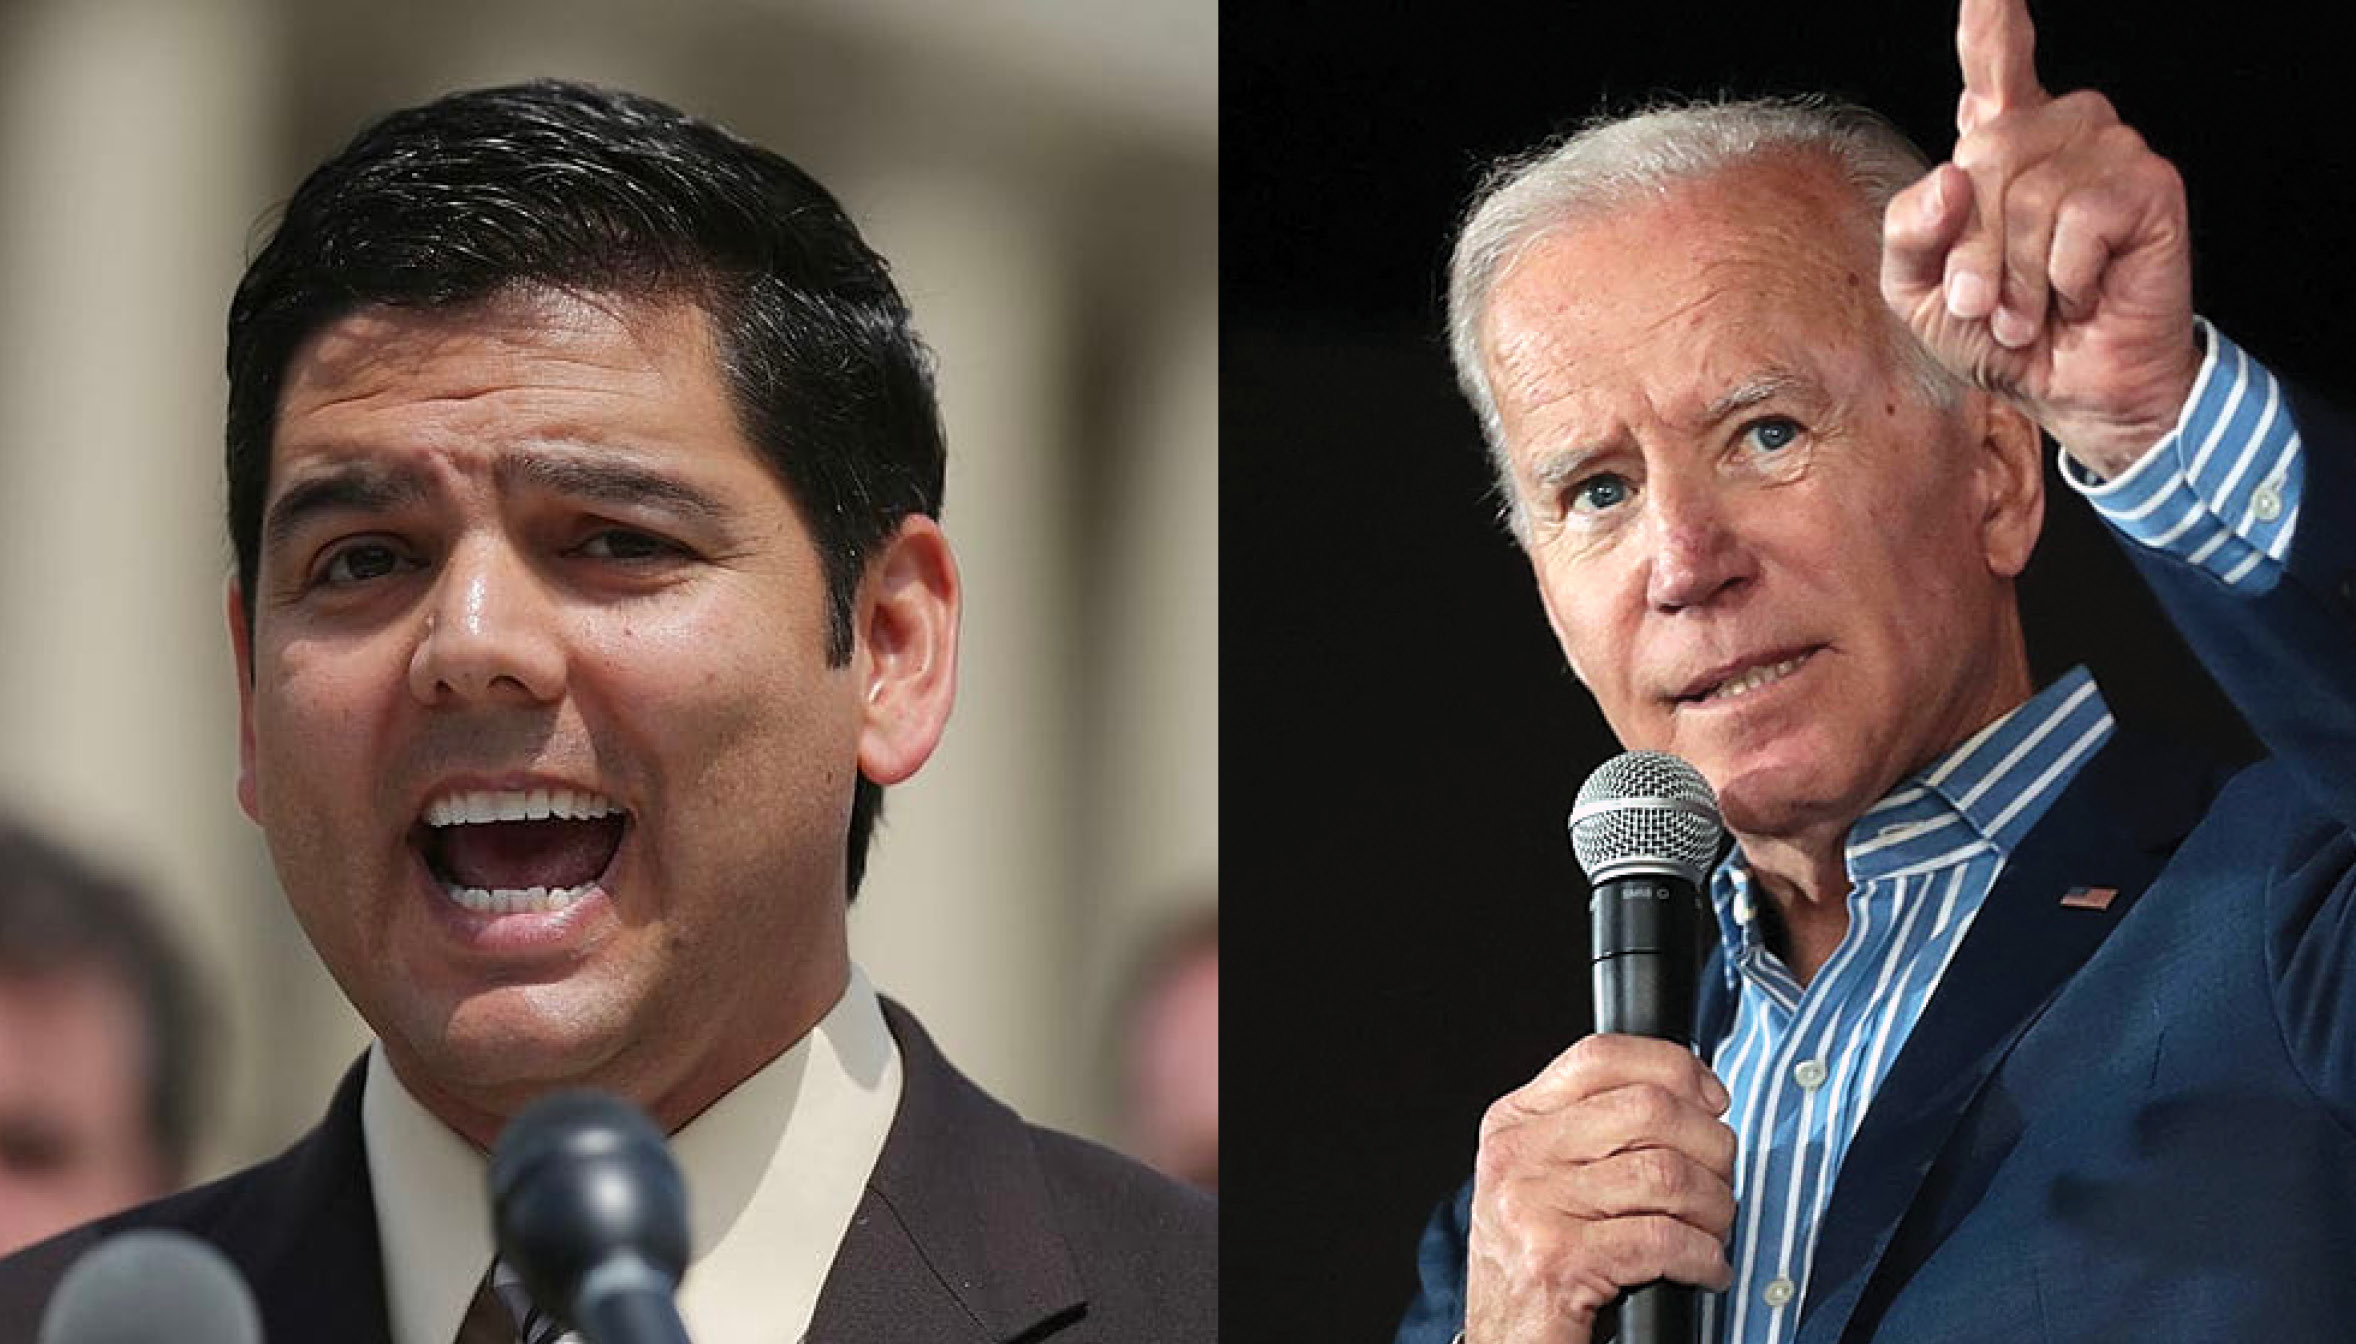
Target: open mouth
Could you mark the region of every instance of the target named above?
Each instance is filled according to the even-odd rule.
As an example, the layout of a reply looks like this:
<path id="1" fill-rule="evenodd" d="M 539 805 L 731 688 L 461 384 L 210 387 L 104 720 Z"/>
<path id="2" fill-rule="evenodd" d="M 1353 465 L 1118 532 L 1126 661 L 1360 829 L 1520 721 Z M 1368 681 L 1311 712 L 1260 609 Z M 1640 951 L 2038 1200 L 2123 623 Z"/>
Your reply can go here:
<path id="1" fill-rule="evenodd" d="M 1677 697 L 1681 704 L 1708 704 L 1738 699 L 1782 680 L 1798 670 L 1817 650 L 1809 649 L 1778 661 L 1756 665 L 1707 685 L 1697 691 Z"/>
<path id="2" fill-rule="evenodd" d="M 629 814 L 607 798 L 585 791 L 558 788 L 504 791 L 466 791 L 437 798 L 426 809 L 413 838 L 429 870 L 455 905 L 480 914 L 545 913 L 563 910 L 597 889 L 618 851 L 629 824 Z"/>

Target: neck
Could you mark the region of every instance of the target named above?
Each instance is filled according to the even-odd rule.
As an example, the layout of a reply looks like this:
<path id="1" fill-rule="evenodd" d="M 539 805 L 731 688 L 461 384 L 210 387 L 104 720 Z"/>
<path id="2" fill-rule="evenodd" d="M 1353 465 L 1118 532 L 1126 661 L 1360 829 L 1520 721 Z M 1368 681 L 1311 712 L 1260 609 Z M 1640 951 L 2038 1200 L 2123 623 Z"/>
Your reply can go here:
<path id="1" fill-rule="evenodd" d="M 1852 888 L 1845 858 L 1849 836 L 1859 818 L 1899 785 L 1990 724 L 2025 704 L 2033 695 L 2025 655 L 2017 653 L 2017 620 L 2012 629 L 2015 655 L 1998 660 L 2004 670 L 1972 708 L 1952 715 L 1944 730 L 1932 739 L 1939 744 L 1848 798 L 1829 817 L 1756 834 L 1733 828 L 1763 898 L 1762 909 L 1774 912 L 1768 943 L 1805 987 L 1838 948 L 1848 929 L 1847 896 Z"/>
<path id="2" fill-rule="evenodd" d="M 560 1088 L 587 1087 L 607 1091 L 640 1107 L 664 1134 L 674 1134 L 719 1099 L 807 1036 L 840 1000 L 848 985 L 847 947 L 836 947 L 813 975 L 784 975 L 765 1003 L 718 1006 L 707 1012 L 705 1025 L 728 1024 L 707 1031 L 703 1042 L 662 1041 L 653 1034 L 617 1043 L 611 1053 L 593 1060 L 567 1059 L 561 1067 L 514 1067 L 497 1080 L 453 1079 L 394 1036 L 381 1036 L 387 1059 L 402 1084 L 423 1107 L 480 1150 L 490 1152 L 509 1121 L 540 1096 Z"/>
<path id="3" fill-rule="evenodd" d="M 1849 921 L 1846 900 L 1850 887 L 1845 858 L 1846 837 L 1853 820 L 1819 834 L 1796 837 L 1759 837 L 1738 835 L 1757 892 L 1764 896 L 1763 910 L 1775 916 L 1767 926 L 1769 947 L 1783 960 L 1802 986 L 1809 984 L 1846 935 Z"/>

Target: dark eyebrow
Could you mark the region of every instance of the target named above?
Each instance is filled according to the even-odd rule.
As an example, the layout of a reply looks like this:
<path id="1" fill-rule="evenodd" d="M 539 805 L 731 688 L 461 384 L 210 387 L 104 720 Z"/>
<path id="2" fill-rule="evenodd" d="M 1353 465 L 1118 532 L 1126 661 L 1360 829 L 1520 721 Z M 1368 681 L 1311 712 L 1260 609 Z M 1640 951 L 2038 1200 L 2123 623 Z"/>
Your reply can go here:
<path id="1" fill-rule="evenodd" d="M 655 504 L 712 521 L 725 521 L 730 511 L 713 496 L 661 472 L 622 461 L 540 453 L 520 453 L 502 457 L 495 471 L 503 487 L 527 485 L 561 495 L 614 504 L 632 505 Z"/>
<path id="2" fill-rule="evenodd" d="M 424 482 L 413 472 L 375 461 L 349 461 L 291 485 L 269 508 L 263 530 L 265 549 L 276 549 L 294 531 L 315 516 L 332 512 L 378 513 L 422 500 L 427 492 Z"/>

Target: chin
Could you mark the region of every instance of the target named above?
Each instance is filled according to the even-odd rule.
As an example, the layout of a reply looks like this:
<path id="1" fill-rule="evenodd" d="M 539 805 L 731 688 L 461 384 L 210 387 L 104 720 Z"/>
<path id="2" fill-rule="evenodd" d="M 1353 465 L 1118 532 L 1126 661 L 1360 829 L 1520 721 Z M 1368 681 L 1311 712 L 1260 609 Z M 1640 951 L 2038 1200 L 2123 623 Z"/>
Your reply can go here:
<path id="1" fill-rule="evenodd" d="M 1721 814 L 1728 829 L 1738 834 L 1776 836 L 1793 834 L 1809 828 L 1837 810 L 1840 802 L 1825 790 L 1824 770 L 1807 759 L 1744 760 L 1725 767 L 1703 769 L 1718 795 Z"/>
<path id="2" fill-rule="evenodd" d="M 504 986 L 472 994 L 432 1020 L 412 1022 L 405 1035 L 413 1052 L 437 1077 L 463 1087 L 495 1090 L 552 1081 L 588 1079 L 604 1069 L 627 1035 L 612 1022 L 613 1005 L 572 1002 L 552 985 Z"/>

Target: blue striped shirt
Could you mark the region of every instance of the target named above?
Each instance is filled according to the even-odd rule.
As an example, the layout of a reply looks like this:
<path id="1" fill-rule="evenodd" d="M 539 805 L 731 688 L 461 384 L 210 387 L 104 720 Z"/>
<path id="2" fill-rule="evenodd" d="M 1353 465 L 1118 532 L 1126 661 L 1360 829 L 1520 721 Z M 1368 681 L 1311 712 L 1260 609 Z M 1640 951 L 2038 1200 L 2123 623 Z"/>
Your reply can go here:
<path id="1" fill-rule="evenodd" d="M 1844 1154 L 1875 1094 L 2016 845 L 2113 729 L 2111 716 L 2087 671 L 2078 668 L 1905 783 L 1865 813 L 1846 837 L 1849 929 L 1831 957 L 1804 989 L 1762 938 L 1751 875 L 1739 851 L 1713 877 L 1712 896 L 1737 1013 L 1712 1062 L 1733 1095 L 1728 1116 L 1740 1140 L 1735 1183 L 1738 1211 L 1730 1248 L 1735 1283 L 1717 1307 L 1723 1341 L 1768 1344 L 1793 1339 L 1808 1286 L 1816 1231 Z M 2120 477 L 2104 482 L 2065 456 L 2063 474 L 2115 528 L 2136 541 L 2203 567 L 2227 585 L 2260 592 L 2278 580 L 2296 521 L 2301 478 L 2300 443 L 2272 375 L 2204 323 L 2206 354 L 2191 397 L 2175 430 Z"/>
<path id="2" fill-rule="evenodd" d="M 1740 1139 L 1735 1185 L 1738 1211 L 1731 1251 L 1735 1284 L 1719 1308 L 1727 1340 L 1751 1343 L 1792 1338 L 1807 1284 L 1816 1228 L 1850 1138 L 2014 846 L 2112 729 L 2112 719 L 2089 674 L 2082 667 L 1981 732 L 1869 809 L 1848 832 L 1849 927 L 1838 948 L 1805 988 L 1762 939 L 1751 875 L 1738 853 L 1716 873 L 1712 889 L 1738 1009 L 1714 1064 L 1733 1097 L 1728 1115 Z"/>
<path id="3" fill-rule="evenodd" d="M 2060 459 L 2063 477 L 2113 526 L 2133 540 L 2208 570 L 2227 586 L 2260 594 L 2279 580 L 2294 533 L 2302 488 L 2301 441 L 2274 375 L 2203 320 L 2199 325 L 2208 350 L 2176 429 L 2122 475 L 2104 482 L 2064 453 Z"/>

